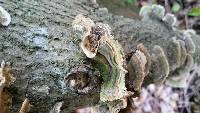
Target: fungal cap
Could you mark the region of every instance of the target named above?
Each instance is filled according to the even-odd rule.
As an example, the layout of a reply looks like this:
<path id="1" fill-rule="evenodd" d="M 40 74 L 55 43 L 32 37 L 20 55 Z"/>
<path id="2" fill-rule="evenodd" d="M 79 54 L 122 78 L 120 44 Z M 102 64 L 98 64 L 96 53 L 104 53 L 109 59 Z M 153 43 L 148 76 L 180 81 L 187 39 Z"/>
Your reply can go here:
<path id="1" fill-rule="evenodd" d="M 181 51 L 181 56 L 180 61 L 180 65 L 183 65 L 186 59 L 187 55 L 187 51 L 185 47 L 185 42 L 181 40 L 176 40 L 180 43 Z"/>
<path id="2" fill-rule="evenodd" d="M 60 109 L 62 106 L 64 102 L 57 102 L 54 106 L 52 110 L 51 109 L 50 113 L 60 113 L 61 109 Z"/>
<path id="3" fill-rule="evenodd" d="M 145 74 L 146 76 L 149 72 L 149 70 L 151 66 L 151 57 L 148 50 L 147 49 L 142 43 L 141 43 L 137 45 L 138 50 L 139 50 L 144 54 L 146 59 L 145 70 Z"/>
<path id="4" fill-rule="evenodd" d="M 151 15 L 156 16 L 161 19 L 164 17 L 165 11 L 164 7 L 160 5 L 154 5 L 156 4 L 149 6 L 147 5 L 143 6 L 140 11 L 139 14 L 141 16 L 144 18 L 147 18 L 148 19 Z"/>
<path id="5" fill-rule="evenodd" d="M 152 7 L 152 13 L 160 18 L 163 18 L 165 13 L 165 8 L 163 6 L 159 5 L 157 5 L 153 4 Z"/>
<path id="6" fill-rule="evenodd" d="M 98 53 L 105 57 L 105 58 L 107 61 L 109 66 L 108 67 L 110 68 L 109 71 L 112 70 L 111 73 L 109 73 L 105 75 L 103 75 L 103 78 L 104 82 L 101 88 L 100 96 L 100 100 L 104 102 L 107 101 L 111 101 L 116 100 L 122 98 L 126 95 L 128 95 L 126 90 L 125 83 L 125 75 L 127 72 L 124 68 L 123 66 L 125 62 L 125 57 L 123 49 L 119 43 L 117 42 L 119 41 L 114 40 L 114 37 L 110 35 L 110 31 L 108 26 L 103 24 L 97 24 L 97 26 L 101 26 L 99 28 L 101 28 L 101 31 L 104 31 L 102 36 L 100 40 L 100 44 L 98 49 Z M 98 27 L 97 29 L 98 33 L 99 34 Z M 96 59 L 97 61 L 99 60 L 97 59 Z"/>
<path id="7" fill-rule="evenodd" d="M 191 37 L 192 36 L 186 35 L 185 36 L 185 40 L 186 48 L 187 52 L 193 54 L 191 53 L 195 53 L 195 45 Z"/>
<path id="8" fill-rule="evenodd" d="M 176 37 L 172 37 L 172 40 L 169 46 L 169 49 L 165 51 L 167 52 L 165 53 L 173 53 L 167 56 L 169 61 L 170 69 L 170 70 L 174 70 L 178 67 L 180 66 L 181 62 L 180 63 L 181 57 L 181 46 L 179 42 L 180 41 L 177 41 Z"/>
<path id="9" fill-rule="evenodd" d="M 94 26 L 95 25 L 93 21 L 89 18 L 84 17 L 82 14 L 78 14 L 80 15 L 77 15 L 72 23 L 73 29 L 74 29 L 76 33 L 81 33 L 82 36 L 79 38 L 87 37 L 85 36 L 89 35 L 92 29 L 91 30 L 92 26 Z"/>
<path id="10" fill-rule="evenodd" d="M 196 31 L 192 29 L 188 29 L 184 31 L 185 36 L 186 35 L 190 35 L 191 36 L 196 34 Z"/>
<path id="11" fill-rule="evenodd" d="M 8 26 L 9 25 L 11 21 L 11 17 L 9 13 L 2 7 L 0 5 L 0 21 L 1 25 L 6 26 Z"/>
<path id="12" fill-rule="evenodd" d="M 119 99 L 124 97 L 127 95 L 128 95 L 125 85 L 125 75 L 127 72 L 123 67 L 124 59 L 124 55 L 123 50 L 121 46 L 118 42 L 113 39 L 113 37 L 108 37 L 103 39 L 107 39 L 105 42 L 105 46 L 104 44 L 101 48 L 100 46 L 98 52 L 103 55 L 108 61 L 112 71 L 113 72 L 108 74 L 110 75 L 104 75 L 107 76 L 111 76 L 109 77 L 104 77 L 104 82 L 101 88 L 100 96 L 100 100 L 104 102 L 107 101 L 111 101 Z"/>
<path id="13" fill-rule="evenodd" d="M 172 26 L 175 26 L 177 21 L 176 17 L 172 14 L 171 13 L 167 13 L 163 18 L 162 20 L 168 24 Z"/>
<path id="14" fill-rule="evenodd" d="M 192 68 L 194 64 L 193 57 L 189 54 L 188 53 L 185 61 L 183 65 L 174 71 L 175 73 L 172 72 L 172 75 L 169 77 L 168 78 L 166 82 L 167 85 L 174 87 L 182 87 L 182 88 L 186 86 L 187 79 L 186 78 L 188 77 L 186 77 L 189 72 Z"/>
<path id="15" fill-rule="evenodd" d="M 9 87 L 12 81 L 11 70 L 9 66 L 7 66 L 9 65 L 4 62 L 6 61 L 2 61 L 0 71 L 0 81 L 1 79 L 0 84 L 0 90 L 5 87 Z"/>
<path id="16" fill-rule="evenodd" d="M 96 23 L 95 27 L 94 25 L 94 30 L 96 33 L 97 31 L 99 35 L 101 32 L 101 36 L 107 37 L 105 36 L 111 36 L 111 27 L 107 24 L 100 23 Z"/>
<path id="17" fill-rule="evenodd" d="M 22 104 L 21 108 L 20 109 L 20 113 L 28 113 L 30 109 L 31 106 L 30 101 L 26 98 Z"/>
<path id="18" fill-rule="evenodd" d="M 152 10 L 151 6 L 147 5 L 143 6 L 140 10 L 139 15 L 143 17 L 143 18 L 148 17 Z"/>
<path id="19" fill-rule="evenodd" d="M 95 57 L 97 52 L 97 48 L 92 48 L 95 49 L 93 52 L 89 50 L 91 48 L 87 48 L 86 45 L 86 44 L 90 44 L 88 42 L 88 40 L 86 36 L 84 39 L 83 37 L 82 43 L 81 41 L 80 46 L 83 51 L 88 58 L 94 58 Z"/>
<path id="20" fill-rule="evenodd" d="M 167 77 L 169 74 L 169 69 L 170 71 L 169 66 L 169 64 L 165 54 L 163 50 L 160 46 L 156 45 L 154 47 L 153 62 L 154 62 L 160 67 L 156 67 L 161 69 L 153 69 L 155 75 L 156 74 L 153 79 L 156 81 L 153 81 L 159 84 L 163 82 Z M 158 74 L 160 75 L 157 75 Z"/>
<path id="21" fill-rule="evenodd" d="M 94 58 L 96 56 L 98 47 L 99 47 L 100 43 L 102 39 L 102 38 L 109 37 L 111 34 L 111 27 L 110 29 L 109 25 L 100 23 L 95 24 L 97 25 L 93 25 L 95 26 L 91 28 L 93 28 L 89 35 L 85 37 L 82 40 L 81 45 L 80 43 L 81 48 L 88 58 Z"/>
<path id="22" fill-rule="evenodd" d="M 145 68 L 147 61 L 147 59 L 144 53 L 139 50 L 136 50 L 134 54 L 132 56 L 129 62 L 127 68 L 128 66 L 128 81 L 132 81 L 130 83 L 129 82 L 127 87 L 128 89 L 129 90 L 137 94 L 140 92 L 141 88 L 141 86 L 143 82 L 145 75 Z"/>

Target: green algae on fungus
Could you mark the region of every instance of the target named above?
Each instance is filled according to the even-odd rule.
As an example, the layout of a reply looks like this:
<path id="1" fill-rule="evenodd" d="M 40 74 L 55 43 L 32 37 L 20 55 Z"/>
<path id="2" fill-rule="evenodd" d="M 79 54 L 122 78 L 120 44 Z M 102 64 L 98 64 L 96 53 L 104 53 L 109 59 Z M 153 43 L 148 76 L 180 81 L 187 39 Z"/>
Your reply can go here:
<path id="1" fill-rule="evenodd" d="M 106 68 L 109 67 L 108 69 L 104 69 L 103 71 L 108 70 L 110 71 L 107 75 L 103 75 L 103 83 L 101 87 L 100 98 L 100 100 L 104 102 L 107 101 L 111 101 L 119 99 L 124 97 L 127 93 L 125 85 L 125 75 L 127 72 L 123 67 L 125 62 L 124 60 L 125 56 L 123 50 L 121 46 L 114 38 L 111 34 L 110 28 L 107 24 L 97 23 L 94 26 L 92 21 L 90 21 L 89 25 L 85 24 L 78 23 L 75 17 L 75 22 L 76 22 L 75 26 L 83 27 L 88 29 L 88 31 L 86 30 L 85 34 L 83 34 L 81 43 L 80 44 L 81 48 L 85 54 L 88 58 L 93 58 L 97 63 L 106 63 L 106 65 L 101 64 Z M 82 16 L 83 17 L 78 18 L 78 20 L 82 20 L 84 22 L 89 19 Z M 103 73 L 105 74 L 105 72 L 100 72 L 101 74 Z M 102 59 L 104 59 L 104 61 L 102 62 Z M 104 58 L 100 58 L 100 57 L 104 57 Z M 100 54 L 99 56 L 97 55 Z"/>
<path id="2" fill-rule="evenodd" d="M 102 101 L 111 101 L 116 100 L 122 98 L 126 95 L 127 95 L 125 84 L 125 75 L 127 71 L 123 68 L 123 66 L 124 60 L 123 62 L 124 57 L 121 50 L 122 50 L 120 45 L 114 40 L 111 39 L 107 40 L 107 43 L 98 49 L 100 55 L 101 53 L 108 61 L 111 68 L 110 67 L 110 72 L 108 76 L 109 76 L 109 79 L 105 79 L 103 84 L 101 88 L 100 99 Z"/>

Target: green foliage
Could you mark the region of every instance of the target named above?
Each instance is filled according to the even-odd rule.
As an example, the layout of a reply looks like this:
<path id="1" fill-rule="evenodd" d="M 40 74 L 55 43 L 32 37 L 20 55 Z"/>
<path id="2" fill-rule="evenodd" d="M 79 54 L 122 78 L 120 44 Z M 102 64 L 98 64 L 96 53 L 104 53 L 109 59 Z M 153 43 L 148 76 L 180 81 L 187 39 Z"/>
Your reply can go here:
<path id="1" fill-rule="evenodd" d="M 181 7 L 178 3 L 174 3 L 171 9 L 173 11 L 171 12 L 177 13 L 181 8 Z"/>
<path id="2" fill-rule="evenodd" d="M 200 6 L 196 7 L 195 7 L 191 9 L 191 11 L 187 14 L 190 16 L 200 16 Z"/>
<path id="3" fill-rule="evenodd" d="M 132 5 L 136 3 L 136 0 L 127 0 L 128 5 Z"/>

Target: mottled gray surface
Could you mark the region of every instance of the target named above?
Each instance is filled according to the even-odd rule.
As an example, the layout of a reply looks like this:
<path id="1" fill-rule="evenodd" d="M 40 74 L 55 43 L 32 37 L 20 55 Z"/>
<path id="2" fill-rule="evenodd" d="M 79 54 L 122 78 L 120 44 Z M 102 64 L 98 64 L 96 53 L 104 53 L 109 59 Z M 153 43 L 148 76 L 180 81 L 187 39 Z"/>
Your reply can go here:
<path id="1" fill-rule="evenodd" d="M 73 19 L 78 14 L 83 14 L 98 22 L 108 23 L 112 28 L 114 37 L 125 47 L 125 51 L 128 52 L 139 43 L 143 43 L 151 53 L 154 45 L 159 45 L 165 49 L 171 37 L 176 35 L 172 28 L 157 20 L 142 21 L 124 18 L 119 16 L 114 16 L 108 13 L 105 8 L 95 8 L 86 0 L 0 0 L 0 5 L 6 9 L 11 15 L 12 19 L 11 24 L 7 27 L 0 27 L 0 61 L 4 60 L 10 62 L 15 80 L 15 81 L 10 89 L 13 95 L 13 105 L 11 109 L 11 113 L 15 113 L 18 112 L 21 104 L 27 96 L 34 106 L 31 111 L 34 113 L 48 113 L 52 108 L 55 103 L 65 100 L 65 104 L 63 108 L 66 112 L 76 106 L 91 105 L 98 102 L 99 97 L 98 88 L 92 93 L 87 95 L 71 94 L 66 94 L 67 90 L 63 82 L 64 78 L 72 67 L 75 65 L 87 62 L 85 59 L 85 55 L 80 51 L 79 44 L 80 39 L 76 39 L 70 27 Z M 194 40 L 197 48 L 197 53 L 195 53 L 195 61 L 200 62 L 199 57 L 200 50 L 198 42 L 200 38 L 196 37 Z"/>

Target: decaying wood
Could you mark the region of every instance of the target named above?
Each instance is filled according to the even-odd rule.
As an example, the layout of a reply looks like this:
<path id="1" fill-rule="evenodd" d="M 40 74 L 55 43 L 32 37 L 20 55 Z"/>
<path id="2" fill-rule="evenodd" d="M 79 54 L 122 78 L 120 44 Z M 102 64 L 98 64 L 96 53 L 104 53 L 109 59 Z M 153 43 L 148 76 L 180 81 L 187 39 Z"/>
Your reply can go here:
<path id="1" fill-rule="evenodd" d="M 109 71 L 104 70 L 112 69 L 109 64 L 108 58 L 112 58 L 113 54 L 109 55 L 97 53 L 96 58 L 92 59 L 86 55 L 80 46 L 81 41 L 87 36 L 96 34 L 87 31 L 92 31 L 93 25 L 84 24 L 78 25 L 80 27 L 74 27 L 76 21 L 72 23 L 76 15 L 81 14 L 91 19 L 95 24 L 99 23 L 108 24 L 111 28 L 111 34 L 114 39 L 109 40 L 121 45 L 123 49 L 122 53 L 126 55 L 131 53 L 136 50 L 146 57 L 147 62 L 144 66 L 142 60 L 136 71 L 140 71 L 142 76 L 140 80 L 145 85 L 154 82 L 162 81 L 167 78 L 168 73 L 182 72 L 185 68 L 183 67 L 189 67 L 192 62 L 200 63 L 200 40 L 199 36 L 192 32 L 179 30 L 174 26 L 173 19 L 168 21 L 160 6 L 147 7 L 151 12 L 143 12 L 140 16 L 148 16 L 141 19 L 143 20 L 135 20 L 109 14 L 106 8 L 100 8 L 86 0 L 24 0 L 20 1 L 12 0 L 1 0 L 0 4 L 4 9 L 8 11 L 12 18 L 11 23 L 6 27 L 0 26 L 0 61 L 4 60 L 10 62 L 14 81 L 6 91 L 12 96 L 12 105 L 10 105 L 9 113 L 18 113 L 22 104 L 27 97 L 32 106 L 29 113 L 58 113 L 68 113 L 72 112 L 77 108 L 88 106 L 96 106 L 98 111 L 101 105 L 108 106 L 110 110 L 117 111 L 124 107 L 124 97 L 119 101 L 121 99 L 106 103 L 101 101 L 101 88 L 102 84 L 106 83 L 105 81 L 117 84 L 115 81 L 121 81 L 116 77 L 108 76 L 106 79 L 101 76 L 104 74 L 109 75 Z M 134 61 L 129 59 L 122 66 L 127 69 L 127 63 Z M 145 49 L 141 48 L 137 48 L 137 45 L 142 43 Z M 114 63 L 117 69 L 122 65 L 118 63 Z M 136 76 L 134 73 L 128 73 L 127 77 L 130 75 Z M 133 82 L 134 80 L 127 80 L 123 82 Z M 156 15 L 155 11 L 159 11 L 160 15 Z M 137 57 L 138 61 L 145 57 Z M 132 90 L 129 91 L 131 95 L 135 92 Z M 108 44 L 104 44 L 110 48 L 114 49 Z M 106 64 L 104 65 L 94 65 L 96 64 Z M 151 66 L 148 65 L 151 60 Z M 173 47 L 169 46 L 173 43 Z M 89 76 L 88 80 L 85 76 Z M 156 7 L 160 10 L 155 10 Z M 185 56 L 188 56 L 188 61 Z M 177 62 L 184 61 L 184 63 Z M 111 61 L 116 58 L 114 57 Z"/>

